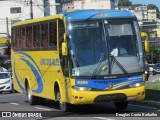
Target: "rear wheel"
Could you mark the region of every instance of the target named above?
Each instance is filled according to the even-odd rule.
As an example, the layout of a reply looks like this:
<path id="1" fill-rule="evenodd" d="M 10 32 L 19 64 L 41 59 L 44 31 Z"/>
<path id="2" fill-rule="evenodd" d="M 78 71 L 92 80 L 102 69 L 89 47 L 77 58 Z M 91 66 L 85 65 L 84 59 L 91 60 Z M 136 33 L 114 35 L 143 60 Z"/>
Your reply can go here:
<path id="1" fill-rule="evenodd" d="M 36 97 L 34 97 L 32 94 L 31 96 L 31 92 L 28 84 L 27 89 L 27 94 L 28 102 L 30 105 L 34 105 L 36 103 L 36 99 L 35 101 Z"/>
<path id="2" fill-rule="evenodd" d="M 128 101 L 123 101 L 119 102 L 115 102 L 115 106 L 117 110 L 125 110 L 126 109 L 128 105 Z"/>

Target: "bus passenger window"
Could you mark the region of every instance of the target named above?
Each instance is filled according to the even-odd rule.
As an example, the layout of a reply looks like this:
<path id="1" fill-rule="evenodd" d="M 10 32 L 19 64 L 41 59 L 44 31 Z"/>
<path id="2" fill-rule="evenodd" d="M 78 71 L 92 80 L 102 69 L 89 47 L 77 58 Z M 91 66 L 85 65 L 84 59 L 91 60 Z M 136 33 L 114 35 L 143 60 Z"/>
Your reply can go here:
<path id="1" fill-rule="evenodd" d="M 26 39 L 27 37 L 26 42 L 26 47 L 31 48 L 32 48 L 33 44 L 32 46 L 32 26 L 30 26 L 26 28 Z"/>
<path id="2" fill-rule="evenodd" d="M 14 27 L 12 30 L 12 45 L 15 49 L 16 45 L 16 43 L 15 45 L 16 41 L 16 29 Z"/>
<path id="3" fill-rule="evenodd" d="M 44 47 L 48 47 L 48 23 L 44 23 L 46 24 L 41 24 L 41 46 Z"/>
<path id="4" fill-rule="evenodd" d="M 40 47 L 40 41 L 41 43 L 40 38 L 40 25 L 34 25 L 33 28 L 33 43 L 34 47 Z"/>
<path id="5" fill-rule="evenodd" d="M 19 33 L 20 31 L 19 36 L 19 48 L 23 47 L 22 46 L 22 38 L 23 40 L 22 31 L 24 29 L 20 28 L 19 29 Z"/>
<path id="6" fill-rule="evenodd" d="M 56 47 L 57 45 L 57 22 L 55 21 L 53 22 L 49 22 L 49 46 L 52 47 Z"/>
<path id="7" fill-rule="evenodd" d="M 22 28 L 22 32 L 21 41 L 21 48 L 25 48 L 26 39 L 25 36 L 25 28 L 26 27 Z"/>
<path id="8" fill-rule="evenodd" d="M 20 46 L 20 28 L 17 28 L 17 32 L 16 35 L 17 33 L 16 37 L 17 35 L 16 43 L 16 47 L 19 48 Z"/>

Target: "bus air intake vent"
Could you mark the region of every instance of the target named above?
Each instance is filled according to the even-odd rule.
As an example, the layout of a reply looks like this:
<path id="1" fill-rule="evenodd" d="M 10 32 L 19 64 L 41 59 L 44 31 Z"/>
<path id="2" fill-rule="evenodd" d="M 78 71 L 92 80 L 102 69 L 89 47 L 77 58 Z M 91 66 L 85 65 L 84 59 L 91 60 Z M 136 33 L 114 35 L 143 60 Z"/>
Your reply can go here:
<path id="1" fill-rule="evenodd" d="M 118 101 L 123 101 L 127 100 L 127 96 L 125 94 L 119 93 L 118 94 L 114 94 L 102 95 L 97 96 L 94 101 L 96 103 L 101 102 L 105 102 Z"/>

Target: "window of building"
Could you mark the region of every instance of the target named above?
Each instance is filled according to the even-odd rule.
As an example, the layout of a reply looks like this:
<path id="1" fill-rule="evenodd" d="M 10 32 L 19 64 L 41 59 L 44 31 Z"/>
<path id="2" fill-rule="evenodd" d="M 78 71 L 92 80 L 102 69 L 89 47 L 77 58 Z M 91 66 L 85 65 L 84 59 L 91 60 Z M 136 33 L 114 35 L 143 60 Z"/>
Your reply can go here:
<path id="1" fill-rule="evenodd" d="M 14 7 L 10 8 L 11 15 L 12 14 L 21 13 L 21 7 Z"/>

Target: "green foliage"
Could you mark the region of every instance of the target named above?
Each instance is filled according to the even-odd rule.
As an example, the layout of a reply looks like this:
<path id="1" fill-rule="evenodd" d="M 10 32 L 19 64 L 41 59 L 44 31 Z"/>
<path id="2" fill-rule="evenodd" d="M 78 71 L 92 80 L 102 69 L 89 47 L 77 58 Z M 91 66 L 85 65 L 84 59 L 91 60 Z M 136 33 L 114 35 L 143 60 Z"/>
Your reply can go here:
<path id="1" fill-rule="evenodd" d="M 148 4 L 147 7 L 147 9 L 156 9 L 157 15 L 157 16 L 160 20 L 160 16 L 159 9 L 156 5 L 152 4 Z"/>
<path id="2" fill-rule="evenodd" d="M 135 8 L 140 6 L 144 6 L 141 4 L 132 4 L 132 7 Z"/>
<path id="3" fill-rule="evenodd" d="M 160 62 L 160 46 L 152 46 L 150 47 L 150 51 L 147 55 L 146 53 L 146 58 L 149 64 L 150 63 L 155 63 Z M 152 52 L 153 50 L 153 54 L 152 56 Z M 152 58 L 153 56 L 153 60 L 152 62 Z"/>
<path id="4" fill-rule="evenodd" d="M 148 4 L 147 7 L 148 11 L 150 9 L 156 9 L 157 12 L 159 12 L 159 10 L 157 6 L 153 4 Z"/>
<path id="5" fill-rule="evenodd" d="M 133 3 L 129 0 L 118 0 L 118 7 L 125 7 L 133 5 L 131 4 Z"/>

